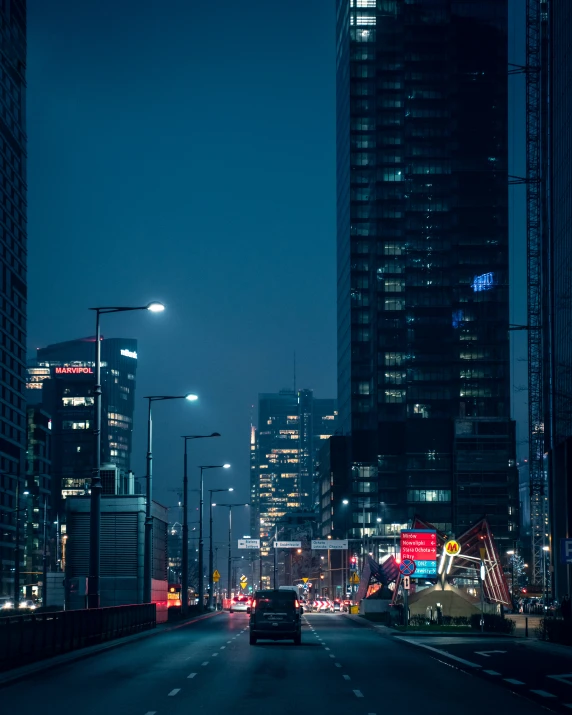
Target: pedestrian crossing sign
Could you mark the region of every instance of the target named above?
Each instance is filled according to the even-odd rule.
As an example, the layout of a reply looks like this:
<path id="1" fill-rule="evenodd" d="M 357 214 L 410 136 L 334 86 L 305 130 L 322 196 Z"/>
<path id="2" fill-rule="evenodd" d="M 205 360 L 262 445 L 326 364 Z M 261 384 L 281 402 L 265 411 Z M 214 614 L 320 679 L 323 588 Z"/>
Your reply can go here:
<path id="1" fill-rule="evenodd" d="M 217 570 L 215 570 L 213 574 L 213 581 L 217 584 L 221 577 L 219 571 Z"/>

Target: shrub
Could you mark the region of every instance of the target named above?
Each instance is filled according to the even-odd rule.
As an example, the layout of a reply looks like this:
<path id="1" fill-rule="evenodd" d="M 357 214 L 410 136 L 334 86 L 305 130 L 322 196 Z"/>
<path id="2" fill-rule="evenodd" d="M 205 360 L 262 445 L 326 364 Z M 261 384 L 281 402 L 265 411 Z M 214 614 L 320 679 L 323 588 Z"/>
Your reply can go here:
<path id="1" fill-rule="evenodd" d="M 495 614 L 490 614 L 484 613 L 484 631 L 497 633 L 512 634 L 516 625 L 514 621 Z M 481 614 L 472 614 L 470 621 L 472 629 L 476 630 L 480 630 Z"/>
<path id="2" fill-rule="evenodd" d="M 545 639 L 550 642 L 566 645 L 572 645 L 572 622 L 561 619 L 549 618 L 542 618 L 536 630 L 536 635 L 538 638 Z"/>

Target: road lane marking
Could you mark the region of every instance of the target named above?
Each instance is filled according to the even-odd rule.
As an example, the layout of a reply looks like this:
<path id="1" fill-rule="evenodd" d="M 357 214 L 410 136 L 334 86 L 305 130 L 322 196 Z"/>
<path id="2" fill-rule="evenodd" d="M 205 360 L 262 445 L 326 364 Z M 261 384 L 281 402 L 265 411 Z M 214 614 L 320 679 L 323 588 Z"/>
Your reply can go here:
<path id="1" fill-rule="evenodd" d="M 570 680 L 572 677 L 572 673 L 567 673 L 569 674 L 551 675 L 545 676 L 547 677 L 564 683 L 568 685 L 572 685 L 572 681 L 571 683 Z"/>
<path id="2" fill-rule="evenodd" d="M 505 681 L 513 685 L 524 685 L 525 683 L 521 681 L 515 679 L 509 678 L 504 678 Z"/>
<path id="3" fill-rule="evenodd" d="M 359 690 L 353 690 L 354 694 L 359 698 L 363 698 L 364 697 L 363 693 Z"/>
<path id="4" fill-rule="evenodd" d="M 340 668 L 342 667 L 340 663 L 335 663 L 335 667 L 339 667 Z"/>
<path id="5" fill-rule="evenodd" d="M 572 704 L 563 704 L 563 706 L 567 708 L 572 709 Z"/>
<path id="6" fill-rule="evenodd" d="M 202 666 L 207 666 L 209 663 L 209 661 L 206 661 L 202 663 Z"/>
<path id="7" fill-rule="evenodd" d="M 150 711 L 145 714 L 146 715 L 156 715 L 156 711 Z"/>
<path id="8" fill-rule="evenodd" d="M 325 650 L 328 651 L 331 649 L 328 647 L 326 647 Z"/>
<path id="9" fill-rule="evenodd" d="M 530 690 L 530 692 L 531 692 L 545 698 L 555 698 L 556 696 L 543 690 Z"/>
<path id="10" fill-rule="evenodd" d="M 345 674 L 342 676 L 345 680 L 349 680 L 351 679 L 349 675 Z"/>
<path id="11" fill-rule="evenodd" d="M 177 689 L 174 689 L 168 693 L 168 696 L 173 696 L 177 695 L 180 691 L 182 689 L 178 688 L 175 688 Z"/>
<path id="12" fill-rule="evenodd" d="M 328 656 L 331 658 L 335 658 L 335 655 L 331 654 Z"/>
<path id="13" fill-rule="evenodd" d="M 228 639 L 227 644 L 230 644 L 231 642 L 231 640 L 229 640 Z"/>
<path id="14" fill-rule="evenodd" d="M 196 673 L 192 673 L 187 676 L 187 679 L 191 679 L 195 677 L 198 674 Z"/>
<path id="15" fill-rule="evenodd" d="M 446 651 L 421 643 L 415 641 L 407 638 L 401 637 L 396 637 L 396 640 L 400 640 L 418 647 L 424 648 L 428 650 L 439 654 L 440 656 L 452 659 L 463 664 L 473 668 L 482 668 L 481 664 L 477 664 L 459 657 L 451 654 Z"/>
<path id="16" fill-rule="evenodd" d="M 223 646 L 220 647 L 220 650 L 224 649 L 227 647 L 223 645 Z"/>
<path id="17" fill-rule="evenodd" d="M 493 670 L 483 670 L 484 673 L 491 675 L 496 676 L 500 675 L 500 673 Z"/>

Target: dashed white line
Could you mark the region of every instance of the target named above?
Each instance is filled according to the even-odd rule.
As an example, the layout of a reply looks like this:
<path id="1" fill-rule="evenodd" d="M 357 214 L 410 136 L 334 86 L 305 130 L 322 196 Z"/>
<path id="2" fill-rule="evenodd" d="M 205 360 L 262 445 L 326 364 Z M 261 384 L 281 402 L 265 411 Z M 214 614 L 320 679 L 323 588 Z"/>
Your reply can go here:
<path id="1" fill-rule="evenodd" d="M 340 663 L 335 663 L 335 667 L 341 668 L 342 667 Z"/>
<path id="2" fill-rule="evenodd" d="M 192 673 L 187 676 L 187 679 L 192 679 L 198 674 L 196 673 Z"/>
<path id="3" fill-rule="evenodd" d="M 220 647 L 220 650 L 222 650 L 226 648 L 227 647 L 223 645 L 223 646 Z"/>
<path id="4" fill-rule="evenodd" d="M 555 698 L 556 696 L 546 691 L 542 690 L 530 690 L 530 692 L 531 692 L 545 698 Z"/>
<path id="5" fill-rule="evenodd" d="M 521 681 L 515 679 L 509 678 L 504 678 L 505 681 L 513 685 L 524 685 L 525 683 Z"/>
<path id="6" fill-rule="evenodd" d="M 146 715 L 156 715 L 156 711 L 150 711 L 145 714 Z"/>
<path id="7" fill-rule="evenodd" d="M 349 680 L 351 679 L 349 675 L 345 674 L 342 676 L 345 680 Z"/>
<path id="8" fill-rule="evenodd" d="M 500 673 L 496 671 L 492 670 L 483 670 L 484 673 L 491 675 L 496 676 L 500 675 Z"/>
<path id="9" fill-rule="evenodd" d="M 169 692 L 168 695 L 169 697 L 177 695 L 180 691 L 181 690 L 180 688 L 176 688 Z"/>
<path id="10" fill-rule="evenodd" d="M 331 654 L 328 656 L 331 658 L 335 658 L 335 655 Z"/>
<path id="11" fill-rule="evenodd" d="M 359 690 L 353 690 L 354 694 L 359 698 L 363 698 L 364 697 L 363 693 Z"/>
<path id="12" fill-rule="evenodd" d="M 230 644 L 231 642 L 231 640 L 229 640 L 228 639 L 227 644 Z"/>
<path id="13" fill-rule="evenodd" d="M 327 651 L 330 651 L 330 648 L 329 647 L 325 647 L 326 652 Z"/>
<path id="14" fill-rule="evenodd" d="M 213 653 L 211 657 L 217 657 L 219 654 L 220 653 Z"/>
<path id="15" fill-rule="evenodd" d="M 209 661 L 206 661 L 202 663 L 202 666 L 207 666 L 209 663 Z"/>

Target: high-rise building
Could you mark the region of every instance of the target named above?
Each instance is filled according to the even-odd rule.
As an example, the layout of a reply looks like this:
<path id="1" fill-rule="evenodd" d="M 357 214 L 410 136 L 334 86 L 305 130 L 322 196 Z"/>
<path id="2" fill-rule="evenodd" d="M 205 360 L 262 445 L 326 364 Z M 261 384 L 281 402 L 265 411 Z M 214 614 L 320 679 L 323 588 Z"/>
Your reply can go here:
<path id="1" fill-rule="evenodd" d="M 258 417 L 258 429 L 251 429 L 251 534 L 253 538 L 262 538 L 263 553 L 267 554 L 272 528 L 288 514 L 303 513 L 313 516 L 316 512 L 317 490 L 315 486 L 316 465 L 320 445 L 335 432 L 337 425 L 337 409 L 335 400 L 314 398 L 312 390 L 303 389 L 299 391 L 283 390 L 278 393 L 263 393 L 259 394 Z"/>
<path id="2" fill-rule="evenodd" d="M 551 570 L 545 562 L 550 558 L 554 576 L 554 594 L 559 600 L 572 590 L 570 566 L 563 563 L 559 552 L 561 539 L 572 537 L 572 525 L 570 518 L 572 511 L 572 343 L 570 336 L 572 320 L 572 236 L 570 229 L 572 218 L 572 167 L 569 160 L 572 147 L 569 117 L 572 111 L 572 58 L 569 53 L 572 42 L 572 5 L 564 0 L 553 0 L 548 4 L 550 47 L 548 76 L 550 77 L 549 128 L 550 145 L 548 149 L 550 173 L 545 179 L 550 187 L 549 224 L 550 228 L 548 244 L 542 251 L 545 308 L 542 317 L 544 354 L 543 366 L 545 373 L 545 415 L 544 424 L 550 477 L 551 517 L 552 541 L 547 537 L 548 528 L 538 535 L 550 553 L 542 552 L 541 572 L 544 579 L 549 579 Z"/>
<path id="3" fill-rule="evenodd" d="M 13 594 L 15 540 L 16 526 L 21 523 L 17 494 L 24 492 L 26 428 L 26 417 L 24 392 L 25 380 L 27 281 L 26 256 L 27 252 L 26 117 L 26 0 L 4 0 L 0 5 L 0 262 L 0 332 L 0 550 L 0 594 Z M 24 539 L 20 539 L 20 560 L 23 553 Z"/>
<path id="4" fill-rule="evenodd" d="M 358 538 L 391 529 L 391 523 L 405 524 L 417 513 L 449 533 L 462 532 L 470 522 L 487 513 L 497 539 L 516 539 L 518 525 L 514 425 L 510 418 L 508 250 L 508 179 L 507 0 L 468 2 L 448 0 L 337 0 L 337 176 L 338 198 L 338 400 L 341 433 L 351 436 L 351 503 L 350 536 Z"/>
<path id="5" fill-rule="evenodd" d="M 94 462 L 93 446 L 94 388 L 94 338 L 53 344 L 37 350 L 36 360 L 28 369 L 28 386 L 29 402 L 40 403 L 52 418 L 53 441 L 52 480 L 55 508 L 62 514 L 61 499 L 70 496 L 85 494 L 89 488 Z M 101 346 L 102 419 L 101 452 L 101 465 L 116 465 L 108 470 L 111 476 L 102 475 L 105 493 L 127 493 L 122 485 L 130 470 L 137 359 L 137 344 L 135 339 L 102 339 Z"/>

